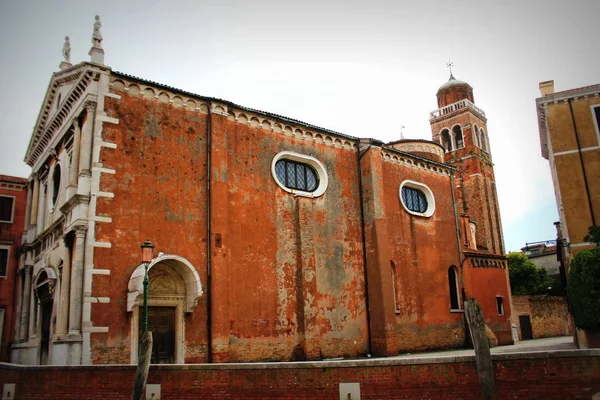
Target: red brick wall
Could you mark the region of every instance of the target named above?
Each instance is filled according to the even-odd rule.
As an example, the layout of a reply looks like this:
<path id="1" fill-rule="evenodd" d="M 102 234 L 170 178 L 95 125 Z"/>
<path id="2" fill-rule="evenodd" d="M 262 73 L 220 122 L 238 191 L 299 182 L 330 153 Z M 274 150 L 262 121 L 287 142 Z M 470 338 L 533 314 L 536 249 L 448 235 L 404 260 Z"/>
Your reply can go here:
<path id="1" fill-rule="evenodd" d="M 464 266 L 465 282 L 465 288 L 467 297 L 477 299 L 482 309 L 485 321 L 488 326 L 494 333 L 498 340 L 498 344 L 513 344 L 512 339 L 510 317 L 512 312 L 510 302 L 506 274 L 506 269 L 494 267 L 472 267 L 468 259 Z M 497 296 L 503 297 L 503 305 L 504 313 L 500 316 L 497 311 Z"/>
<path id="2" fill-rule="evenodd" d="M 359 382 L 362 400 L 379 399 L 450 399 L 473 400 L 481 398 L 473 355 L 432 361 L 415 359 L 350 361 L 294 364 L 272 364 L 152 366 L 149 373 L 148 384 L 161 384 L 162 399 L 335 399 L 339 398 L 339 383 Z M 600 351 L 570 351 L 564 352 L 494 356 L 494 368 L 499 399 L 557 400 L 576 399 L 589 399 L 600 390 Z M 16 383 L 16 399 L 74 399 L 81 400 L 107 398 L 116 400 L 130 399 L 135 371 L 135 366 L 51 367 L 22 367 L 0 363 L 0 384 Z"/>
<path id="3" fill-rule="evenodd" d="M 439 173 L 419 167 L 418 162 L 414 167 L 388 161 L 383 164 L 383 179 L 386 184 L 384 192 L 384 200 L 388 231 L 386 244 L 389 248 L 390 260 L 395 264 L 396 292 L 398 311 L 396 315 L 396 332 L 402 352 L 419 349 L 459 347 L 464 343 L 464 328 L 462 314 L 451 313 L 448 277 L 448 268 L 453 265 L 459 267 L 458 248 L 452 192 L 448 171 L 440 169 Z M 435 201 L 435 212 L 429 217 L 416 216 L 407 212 L 402 205 L 399 195 L 399 186 L 405 180 L 410 180 L 426 184 L 432 191 Z"/>
<path id="4" fill-rule="evenodd" d="M 10 177 L 4 177 L 9 179 L 5 182 L 0 177 L 0 195 L 14 197 L 13 208 L 13 223 L 0 223 L 0 242 L 4 245 L 10 245 L 9 258 L 6 273 L 6 278 L 0 278 L 0 308 L 5 310 L 4 316 L 1 347 L 0 348 L 0 361 L 9 361 L 9 353 L 8 348 L 13 340 L 15 309 L 17 305 L 15 294 L 16 284 L 19 280 L 17 278 L 22 234 L 25 229 L 26 206 L 27 198 L 26 179 Z"/>

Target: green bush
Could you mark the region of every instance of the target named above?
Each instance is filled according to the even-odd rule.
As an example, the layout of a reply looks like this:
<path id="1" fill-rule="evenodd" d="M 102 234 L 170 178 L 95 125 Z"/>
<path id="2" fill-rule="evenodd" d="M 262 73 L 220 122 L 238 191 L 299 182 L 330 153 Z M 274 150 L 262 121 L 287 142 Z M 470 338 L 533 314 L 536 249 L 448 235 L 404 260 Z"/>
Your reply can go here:
<path id="1" fill-rule="evenodd" d="M 590 250 L 584 250 L 575 255 L 569 268 L 568 295 L 569 304 L 576 326 L 582 329 L 591 329 L 600 328 L 600 247 L 596 247 Z"/>

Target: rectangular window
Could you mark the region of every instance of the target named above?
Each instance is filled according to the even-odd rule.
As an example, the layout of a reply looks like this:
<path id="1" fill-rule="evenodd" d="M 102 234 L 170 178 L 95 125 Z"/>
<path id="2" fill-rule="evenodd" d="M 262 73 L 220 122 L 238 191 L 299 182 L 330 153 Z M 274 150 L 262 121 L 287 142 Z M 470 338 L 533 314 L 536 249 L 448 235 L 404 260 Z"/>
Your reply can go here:
<path id="1" fill-rule="evenodd" d="M 3 329 L 5 309 L 0 309 L 0 344 L 3 344 Z"/>
<path id="2" fill-rule="evenodd" d="M 0 222 L 9 223 L 13 223 L 13 211 L 14 197 L 4 196 L 0 196 Z"/>
<path id="3" fill-rule="evenodd" d="M 0 248 L 0 278 L 4 278 L 7 276 L 8 260 L 8 254 L 9 252 L 7 248 Z"/>
<path id="4" fill-rule="evenodd" d="M 504 315 L 503 301 L 503 297 L 499 296 L 496 297 L 497 303 L 497 311 L 499 315 Z"/>

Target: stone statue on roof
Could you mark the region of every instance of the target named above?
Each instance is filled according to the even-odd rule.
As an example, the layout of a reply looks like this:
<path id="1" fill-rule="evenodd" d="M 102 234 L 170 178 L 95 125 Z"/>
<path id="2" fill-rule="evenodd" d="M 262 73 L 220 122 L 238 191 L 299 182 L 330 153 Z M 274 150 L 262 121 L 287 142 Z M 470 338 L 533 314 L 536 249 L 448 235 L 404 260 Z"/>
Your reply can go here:
<path id="1" fill-rule="evenodd" d="M 97 14 L 95 17 L 94 29 L 93 32 L 92 41 L 93 47 L 98 48 L 102 48 L 102 47 L 101 43 L 103 39 L 100 31 L 101 25 L 100 17 Z"/>
<path id="2" fill-rule="evenodd" d="M 71 49 L 70 40 L 68 36 L 65 37 L 65 43 L 64 41 L 62 52 L 64 59 L 65 62 L 70 63 L 70 55 Z"/>

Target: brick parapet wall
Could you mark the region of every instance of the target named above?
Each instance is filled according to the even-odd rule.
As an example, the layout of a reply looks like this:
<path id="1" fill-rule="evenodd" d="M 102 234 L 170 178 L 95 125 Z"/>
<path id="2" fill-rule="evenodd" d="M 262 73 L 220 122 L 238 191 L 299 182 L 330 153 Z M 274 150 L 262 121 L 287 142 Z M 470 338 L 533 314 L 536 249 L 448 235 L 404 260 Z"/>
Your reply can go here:
<path id="1" fill-rule="evenodd" d="M 162 399 L 263 399 L 268 398 L 291 399 L 339 399 L 339 383 L 359 382 L 362 399 L 480 399 L 474 356 L 449 357 L 411 358 L 295 363 L 153 365 L 150 370 L 148 384 L 161 384 Z M 563 351 L 493 355 L 499 399 L 589 399 L 600 390 L 600 350 L 571 350 Z M 73 366 L 24 366 L 0 363 L 0 384 L 16 383 L 16 399 L 129 399 L 135 374 L 135 365 Z"/>

